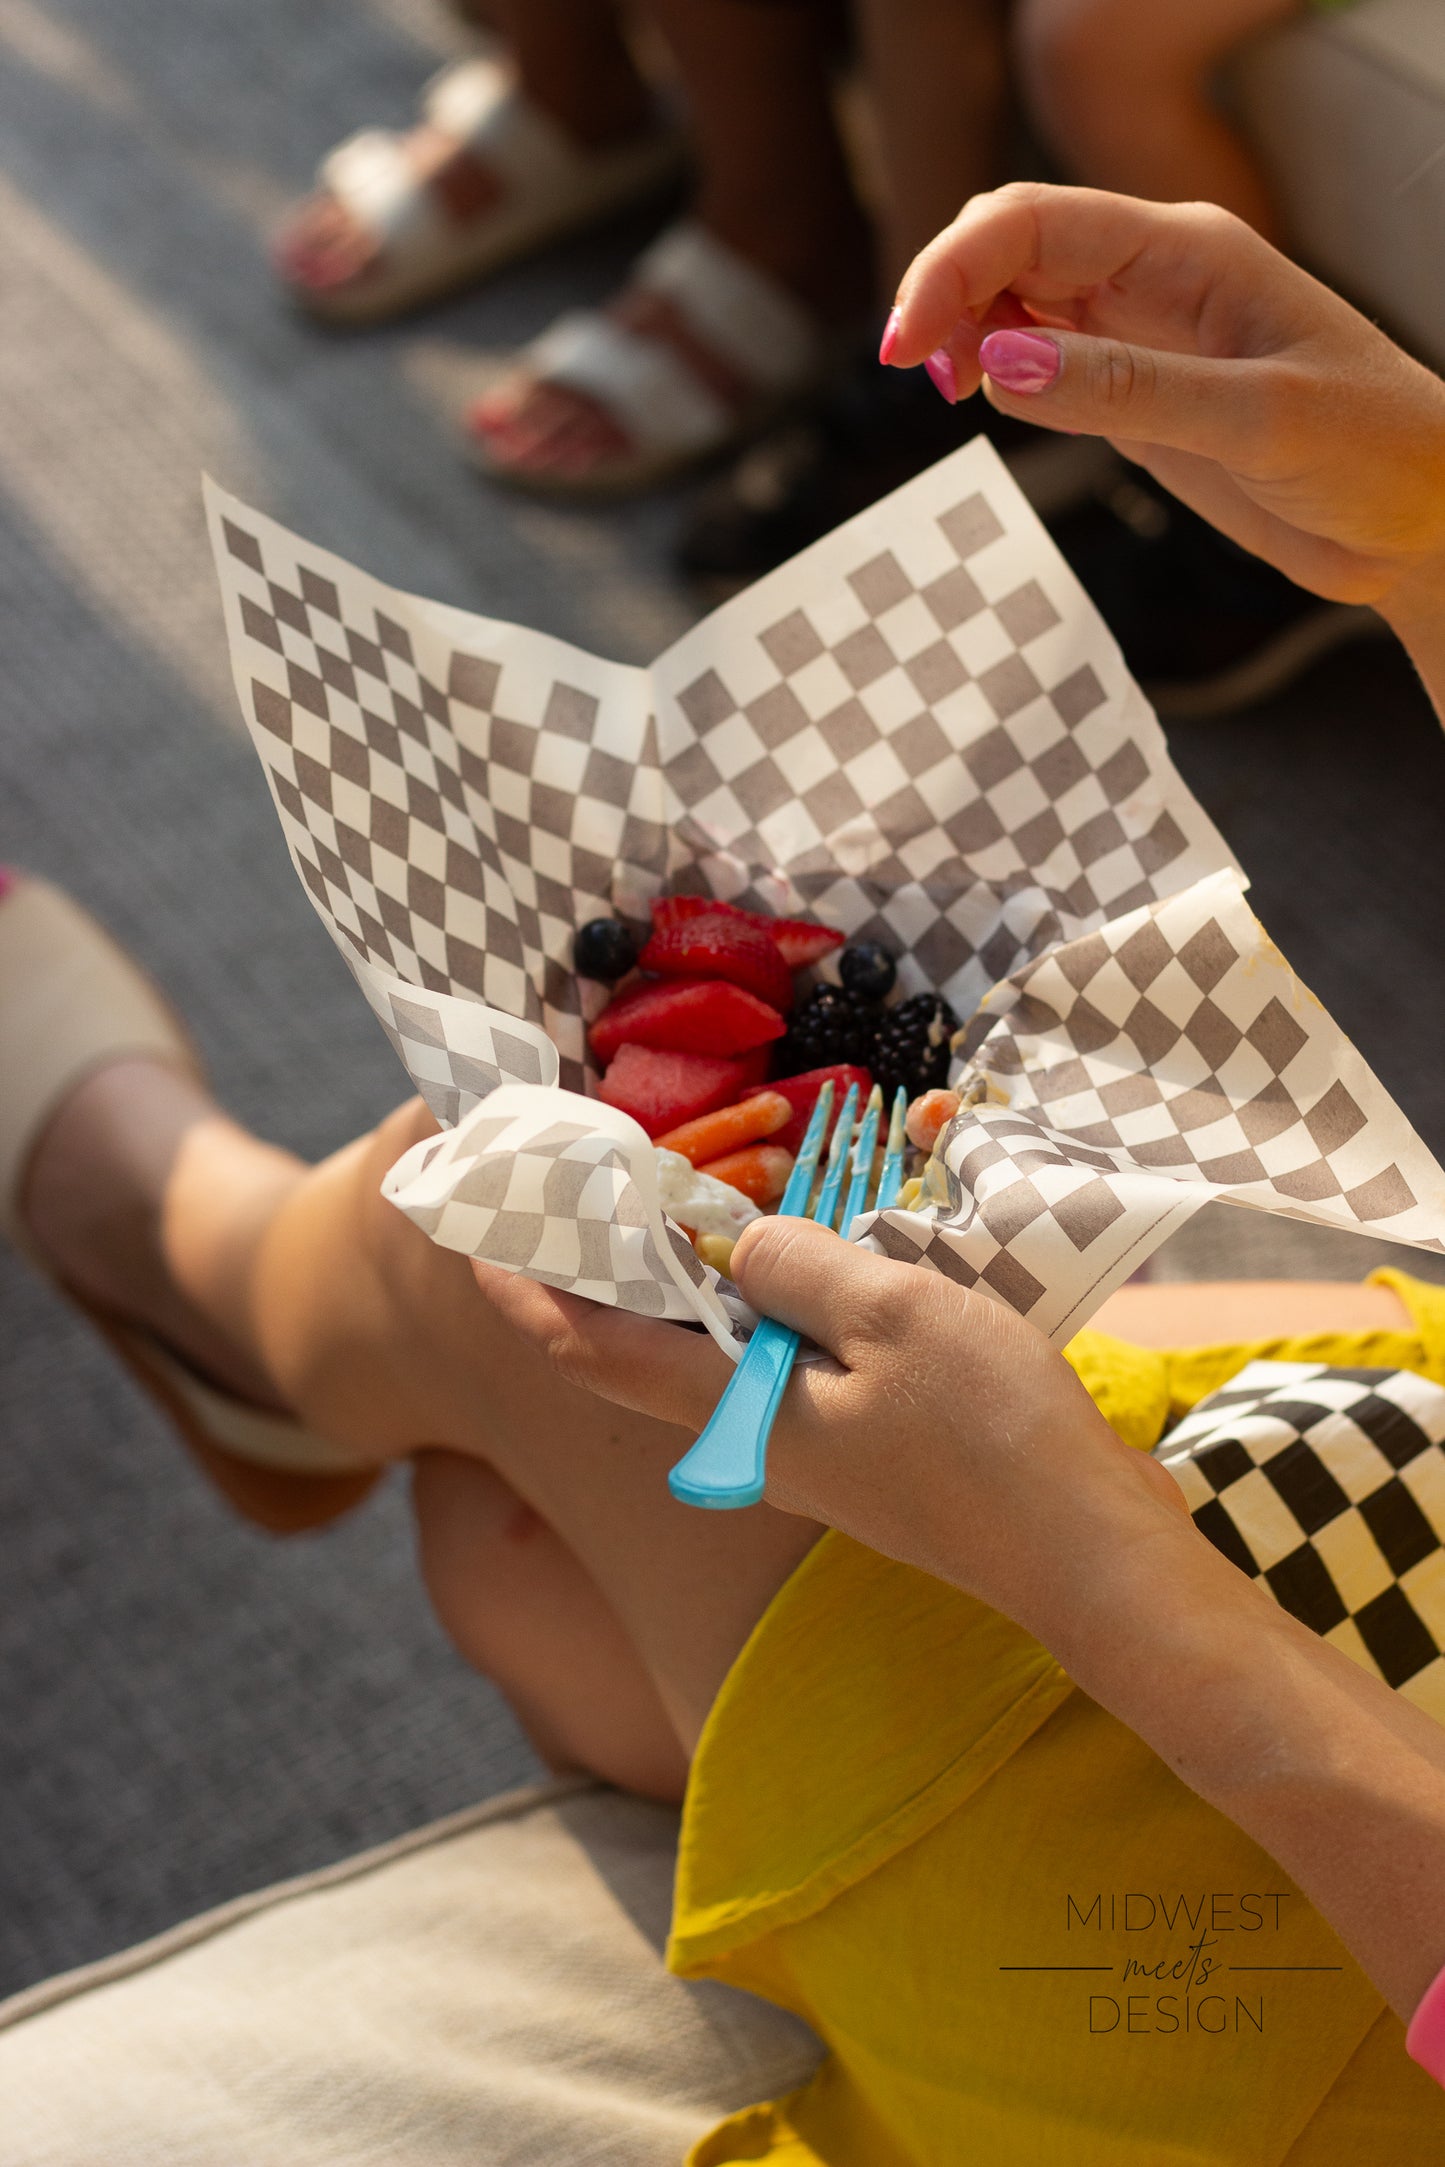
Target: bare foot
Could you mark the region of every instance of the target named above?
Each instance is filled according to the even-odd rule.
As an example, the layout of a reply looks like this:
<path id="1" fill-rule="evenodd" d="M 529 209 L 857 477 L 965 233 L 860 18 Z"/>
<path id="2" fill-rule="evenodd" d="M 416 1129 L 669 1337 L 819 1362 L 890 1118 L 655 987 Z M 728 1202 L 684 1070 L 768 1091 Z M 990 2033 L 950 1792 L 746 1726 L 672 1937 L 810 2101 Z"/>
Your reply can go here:
<path id="1" fill-rule="evenodd" d="M 625 428 L 599 398 L 570 385 L 538 378 L 524 362 L 470 408 L 464 420 L 468 430 L 485 448 L 490 467 L 514 475 L 582 482 L 628 456 L 635 448 Z M 774 280 L 823 323 L 846 323 L 859 313 L 861 297 L 868 290 L 864 254 L 856 245 L 847 218 L 809 250 L 804 272 L 775 234 L 751 239 L 712 221 L 712 230 L 738 254 Z M 626 330 L 671 349 L 679 364 L 726 413 L 741 417 L 758 394 L 758 385 L 713 348 L 676 303 L 642 285 L 628 286 L 609 303 L 605 313 Z"/>
<path id="2" fill-rule="evenodd" d="M 22 1200 L 22 1214 L 34 1244 L 60 1280 L 112 1318 L 145 1327 L 208 1379 L 259 1407 L 284 1412 L 265 1369 L 251 1348 L 247 1313 L 250 1262 L 277 1206 L 306 1172 L 301 1162 L 249 1135 L 222 1112 L 201 1083 L 179 1069 L 150 1059 L 126 1059 L 106 1065 L 72 1091 L 45 1127 L 29 1165 Z"/>
<path id="3" fill-rule="evenodd" d="M 285 280 L 312 291 L 329 291 L 364 276 L 380 262 L 384 244 L 342 203 L 323 188 L 297 205 L 284 222 L 273 243 L 276 266 Z M 419 183 L 431 189 L 448 215 L 460 225 L 486 215 L 502 198 L 505 184 L 490 166 L 460 143 L 423 123 L 403 139 L 405 149 Z"/>
<path id="4" fill-rule="evenodd" d="M 581 478 L 598 468 L 627 457 L 633 447 L 625 430 L 593 396 L 571 386 L 539 380 L 524 369 L 515 372 L 469 410 L 465 426 L 485 447 L 492 464 L 507 471 Z"/>
<path id="5" fill-rule="evenodd" d="M 627 431 L 598 398 L 567 384 L 538 379 L 524 363 L 472 407 L 465 419 L 469 431 L 484 444 L 492 467 L 517 475 L 547 475 L 569 481 L 582 480 L 626 457 L 635 449 Z M 710 346 L 673 301 L 640 285 L 624 289 L 605 311 L 622 328 L 672 349 L 677 361 L 727 413 L 742 415 L 758 388 Z"/>

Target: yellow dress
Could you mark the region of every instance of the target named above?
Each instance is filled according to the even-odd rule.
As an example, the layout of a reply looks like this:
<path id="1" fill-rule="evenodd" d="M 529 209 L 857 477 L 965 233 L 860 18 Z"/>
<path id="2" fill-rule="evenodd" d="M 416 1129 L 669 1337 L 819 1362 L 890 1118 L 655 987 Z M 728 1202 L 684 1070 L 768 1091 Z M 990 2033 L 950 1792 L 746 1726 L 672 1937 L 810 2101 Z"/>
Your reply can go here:
<path id="1" fill-rule="evenodd" d="M 727 1677 L 698 1748 L 686 1802 L 669 1964 L 678 1974 L 726 1979 L 801 2014 L 831 2050 L 818 2075 L 797 2093 L 732 2117 L 693 2148 L 688 2167 L 766 2160 L 777 2167 L 1389 2167 L 1445 2159 L 1445 2093 L 1405 2056 L 1402 2029 L 1326 1924 L 1265 1853 L 1179 1781 L 1129 1730 L 1085 1697 L 1037 1642 L 980 1602 L 832 1532 L 823 1538 L 777 1595 Z M 1162 1353 L 1083 1333 L 1068 1357 L 1125 1441 L 1148 1450 L 1172 1421 L 1254 1358 L 1415 1369 L 1445 1383 L 1445 1291 L 1390 1273 L 1416 1328 Z"/>

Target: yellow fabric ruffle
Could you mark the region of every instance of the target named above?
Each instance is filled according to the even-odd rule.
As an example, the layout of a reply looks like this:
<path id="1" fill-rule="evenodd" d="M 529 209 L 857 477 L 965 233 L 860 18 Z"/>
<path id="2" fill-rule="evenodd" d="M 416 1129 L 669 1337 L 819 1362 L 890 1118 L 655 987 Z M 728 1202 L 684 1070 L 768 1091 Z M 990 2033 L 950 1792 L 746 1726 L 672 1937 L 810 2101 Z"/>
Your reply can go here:
<path id="1" fill-rule="evenodd" d="M 1331 1333 L 1166 1351 L 1140 1347 L 1086 1328 L 1065 1348 L 1065 1356 L 1124 1443 L 1150 1451 L 1170 1426 L 1252 1360 L 1337 1361 L 1341 1335 Z M 1418 1281 L 1402 1271 L 1385 1267 L 1371 1274 L 1367 1283 L 1387 1286 L 1397 1293 L 1410 1314 L 1413 1329 L 1349 1334 L 1353 1366 L 1416 1369 L 1445 1383 L 1445 1288 Z"/>
<path id="2" fill-rule="evenodd" d="M 958 1591 L 830 1532 L 780 1590 L 726 1679 L 697 1750 L 686 1804 L 669 1963 L 682 1975 L 724 1978 L 798 2012 L 832 2050 L 816 2078 L 798 2093 L 731 2118 L 694 2147 L 689 2167 L 767 2160 L 775 2167 L 1189 2167 L 1358 2167 L 1363 2158 L 1445 2158 L 1445 2095 L 1404 2056 L 1402 2029 L 1321 1918 L 1260 1849 L 1190 1791 L 1125 1728 L 1077 1691 L 1049 1653 L 1006 1619 Z M 1393 1271 L 1373 1275 L 1401 1294 L 1414 1328 L 1155 1353 L 1086 1331 L 1067 1353 L 1120 1436 L 1148 1450 L 1175 1418 L 1256 1358 L 1415 1369 L 1445 1383 L 1445 1292 Z M 1173 1982 L 1119 1976 L 1126 1960 L 1179 1961 L 1194 1936 L 1183 1918 L 1213 1896 L 1214 1962 L 1312 1967 L 1291 1973 L 1223 1970 L 1182 1996 Z M 1120 1902 L 1131 1893 L 1174 1908 L 1174 1930 L 1162 1926 L 1121 1923 Z M 1089 1962 L 1101 1971 L 1019 1969 Z M 1245 1924 L 1244 1896 L 1267 1923 Z"/>

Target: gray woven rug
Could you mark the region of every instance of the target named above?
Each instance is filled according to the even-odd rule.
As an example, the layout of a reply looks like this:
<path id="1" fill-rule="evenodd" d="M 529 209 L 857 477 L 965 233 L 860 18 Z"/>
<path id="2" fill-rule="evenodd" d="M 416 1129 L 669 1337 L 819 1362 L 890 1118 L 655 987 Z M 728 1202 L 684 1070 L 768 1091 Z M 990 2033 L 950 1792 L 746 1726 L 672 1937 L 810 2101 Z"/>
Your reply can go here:
<path id="1" fill-rule="evenodd" d="M 456 458 L 448 417 L 498 357 L 568 304 L 604 294 L 646 229 L 638 225 L 559 254 L 417 324 L 363 339 L 325 338 L 289 318 L 266 275 L 261 236 L 326 146 L 363 121 L 401 120 L 444 39 L 443 18 L 418 0 L 250 0 L 0 0 L 0 855 L 60 879 L 134 947 L 192 1021 L 227 1101 L 244 1120 L 308 1155 L 334 1148 L 401 1097 L 404 1081 L 290 873 L 254 758 L 240 739 L 199 513 L 200 469 L 389 580 L 630 659 L 649 658 L 689 620 L 662 570 L 674 505 L 584 519 L 488 494 Z M 526 1777 L 529 1754 L 497 1696 L 450 1654 L 418 1593 L 403 1479 L 326 1537 L 278 1546 L 236 1524 L 185 1464 L 159 1421 L 79 1325 L 0 1254 L 0 1993 L 110 1950 L 229 1895 L 369 1844 Z M 1369 1054 L 1437 1150 L 1445 1146 L 1445 1085 L 1438 1058 L 1438 929 L 1445 911 L 1445 750 L 1402 660 L 1384 648 L 1344 660 L 1257 716 L 1177 734 L 1180 762 L 1257 879 L 1257 906 L 1291 958 Z M 1355 1272 L 1353 1250 L 1236 1212 L 1203 1216 L 1163 1270 Z"/>

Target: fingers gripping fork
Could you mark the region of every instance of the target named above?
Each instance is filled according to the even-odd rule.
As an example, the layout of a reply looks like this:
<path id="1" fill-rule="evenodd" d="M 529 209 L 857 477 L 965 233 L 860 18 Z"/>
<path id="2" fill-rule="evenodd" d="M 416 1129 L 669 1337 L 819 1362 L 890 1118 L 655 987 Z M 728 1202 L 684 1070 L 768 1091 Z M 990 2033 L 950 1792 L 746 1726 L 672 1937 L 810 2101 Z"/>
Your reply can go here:
<path id="1" fill-rule="evenodd" d="M 765 1488 L 767 1443 L 800 1343 L 800 1335 L 772 1318 L 761 1319 L 709 1421 L 694 1445 L 669 1475 L 669 1490 L 682 1502 L 708 1509 L 735 1509 L 760 1502 Z M 858 1109 L 857 1086 L 850 1087 L 834 1129 L 821 1188 L 810 1212 L 808 1205 L 833 1105 L 831 1081 L 821 1090 L 779 1208 L 779 1215 L 806 1217 L 831 1228 L 836 1216 Z M 842 1224 L 845 1232 L 866 1202 L 881 1114 L 881 1094 L 875 1086 L 858 1133 Z M 895 1198 L 901 1181 L 906 1093 L 897 1093 L 877 1203 Z"/>

